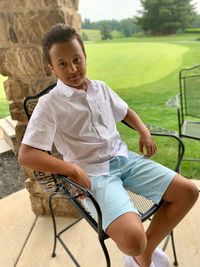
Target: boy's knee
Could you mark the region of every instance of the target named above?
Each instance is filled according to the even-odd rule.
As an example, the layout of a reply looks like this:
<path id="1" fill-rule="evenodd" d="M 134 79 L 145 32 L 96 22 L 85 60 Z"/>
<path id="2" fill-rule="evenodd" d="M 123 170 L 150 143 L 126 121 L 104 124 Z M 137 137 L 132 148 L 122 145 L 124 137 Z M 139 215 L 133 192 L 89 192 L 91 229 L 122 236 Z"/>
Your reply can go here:
<path id="1" fill-rule="evenodd" d="M 145 232 L 139 232 L 135 233 L 135 232 L 133 233 L 129 233 L 129 235 L 126 239 L 124 243 L 124 251 L 125 251 L 127 255 L 136 256 L 143 254 L 144 251 L 146 247 L 147 243 L 146 235 Z"/>
<path id="2" fill-rule="evenodd" d="M 191 205 L 189 204 L 194 204 L 197 200 L 199 195 L 199 191 L 197 187 L 192 181 L 185 178 L 184 177 L 184 182 L 180 188 L 181 191 L 179 192 L 181 193 L 179 196 L 179 200 L 183 201 L 184 199 L 185 201 L 185 203 Z M 180 200 L 180 195 L 183 196 L 183 198 L 181 198 Z"/>
<path id="3" fill-rule="evenodd" d="M 110 225 L 107 230 L 107 234 L 115 241 L 120 250 L 124 253 L 128 255 L 135 256 L 143 254 L 147 244 L 147 240 L 145 231 L 143 226 L 141 220 L 137 214 L 133 212 L 127 212 L 114 221 Z"/>
<path id="4" fill-rule="evenodd" d="M 190 201 L 195 203 L 197 200 L 199 196 L 199 190 L 195 184 L 193 182 L 189 181 L 187 188 L 188 199 L 190 199 Z"/>
<path id="5" fill-rule="evenodd" d="M 199 195 L 199 191 L 196 185 L 190 180 L 184 177 L 179 174 L 178 173 L 175 177 L 175 178 L 169 187 L 169 189 L 166 193 L 165 197 L 167 197 L 163 200 L 166 200 L 168 202 L 180 202 L 185 205 L 190 205 L 194 204 L 197 200 Z"/>

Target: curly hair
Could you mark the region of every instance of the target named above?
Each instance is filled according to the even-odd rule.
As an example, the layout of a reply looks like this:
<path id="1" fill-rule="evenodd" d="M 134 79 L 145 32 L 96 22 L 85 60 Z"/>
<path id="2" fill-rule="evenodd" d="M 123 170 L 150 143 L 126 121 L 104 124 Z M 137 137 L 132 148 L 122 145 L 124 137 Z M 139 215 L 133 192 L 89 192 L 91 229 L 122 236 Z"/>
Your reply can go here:
<path id="1" fill-rule="evenodd" d="M 80 35 L 77 33 L 76 29 L 68 25 L 66 25 L 63 23 L 58 23 L 60 24 L 53 25 L 49 31 L 45 34 L 43 39 L 42 42 L 43 54 L 45 62 L 46 62 L 51 65 L 52 65 L 51 58 L 49 52 L 53 44 L 65 42 L 73 39 L 77 39 L 83 51 L 84 55 L 86 55 L 84 45 Z"/>

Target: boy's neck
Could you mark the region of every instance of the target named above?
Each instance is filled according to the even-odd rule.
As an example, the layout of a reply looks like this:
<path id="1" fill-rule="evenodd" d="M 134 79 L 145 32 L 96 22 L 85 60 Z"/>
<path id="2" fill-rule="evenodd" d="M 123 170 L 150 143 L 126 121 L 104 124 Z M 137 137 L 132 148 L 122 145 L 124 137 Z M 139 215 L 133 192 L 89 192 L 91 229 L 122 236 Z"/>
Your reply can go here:
<path id="1" fill-rule="evenodd" d="M 65 85 L 67 85 L 78 90 L 87 91 L 88 86 L 90 82 L 90 80 L 89 79 L 85 77 L 84 81 L 82 85 L 83 86 L 77 87 L 73 87 L 67 84 Z"/>
<path id="2" fill-rule="evenodd" d="M 88 86 L 90 82 L 91 81 L 87 78 L 85 78 L 83 85 L 83 86 L 82 90 L 87 91 Z"/>

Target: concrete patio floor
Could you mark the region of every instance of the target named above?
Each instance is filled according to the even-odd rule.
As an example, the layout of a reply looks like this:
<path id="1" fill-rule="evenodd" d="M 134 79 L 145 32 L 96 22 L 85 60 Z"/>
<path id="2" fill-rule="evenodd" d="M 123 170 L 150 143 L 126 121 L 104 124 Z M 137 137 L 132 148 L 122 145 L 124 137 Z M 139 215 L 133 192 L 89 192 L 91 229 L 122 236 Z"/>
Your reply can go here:
<path id="1" fill-rule="evenodd" d="M 54 258 L 50 257 L 53 244 L 53 235 L 51 218 L 48 216 L 35 216 L 30 207 L 29 195 L 25 188 L 5 198 L 0 200 L 0 220 L 1 224 L 0 231 L 0 267 L 72 267 L 76 266 L 71 261 L 59 242 L 57 246 L 57 256 Z M 178 259 L 180 267 L 200 267 L 200 198 L 195 206 L 180 224 L 175 228 L 175 239 Z M 82 220 L 63 235 L 64 239 L 78 259 L 82 267 L 104 267 L 106 266 L 103 254 L 97 240 L 97 235 L 85 221 L 86 220 Z M 123 255 L 112 241 L 109 238 L 106 242 L 110 252 L 112 267 L 123 267 Z M 64 227 L 74 219 L 72 218 L 62 218 L 57 218 L 59 227 Z M 171 261 L 171 266 L 173 266 L 173 259 L 170 242 L 167 248 L 167 253 Z M 194 181 L 200 189 L 200 180 L 194 180 Z"/>

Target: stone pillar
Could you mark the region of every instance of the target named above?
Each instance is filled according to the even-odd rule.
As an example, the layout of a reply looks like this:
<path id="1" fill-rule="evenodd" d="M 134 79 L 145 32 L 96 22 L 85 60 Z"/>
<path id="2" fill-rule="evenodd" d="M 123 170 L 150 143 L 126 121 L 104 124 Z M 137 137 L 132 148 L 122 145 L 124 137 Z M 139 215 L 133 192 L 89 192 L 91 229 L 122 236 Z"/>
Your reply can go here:
<path id="1" fill-rule="evenodd" d="M 27 124 L 27 120 L 23 108 L 23 101 L 26 96 L 34 95 L 55 81 L 55 77 L 51 73 L 47 66 L 43 65 L 41 42 L 42 37 L 49 29 L 53 25 L 57 23 L 64 23 L 74 26 L 79 32 L 81 25 L 80 15 L 78 13 L 78 6 L 79 0 L 15 0 L 11 1 L 5 0 L 0 0 L 0 73 L 8 78 L 4 84 L 6 94 L 10 109 L 11 118 L 17 121 L 15 150 L 16 156 Z M 40 214 L 48 213 L 46 201 L 46 195 L 36 185 L 34 181 L 33 176 L 30 171 L 25 171 L 27 179 L 27 188 L 31 194 L 32 207 L 35 213 Z M 63 212 L 59 199 L 59 209 L 61 214 L 66 213 L 66 205 Z"/>

